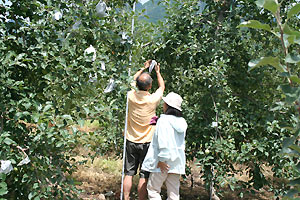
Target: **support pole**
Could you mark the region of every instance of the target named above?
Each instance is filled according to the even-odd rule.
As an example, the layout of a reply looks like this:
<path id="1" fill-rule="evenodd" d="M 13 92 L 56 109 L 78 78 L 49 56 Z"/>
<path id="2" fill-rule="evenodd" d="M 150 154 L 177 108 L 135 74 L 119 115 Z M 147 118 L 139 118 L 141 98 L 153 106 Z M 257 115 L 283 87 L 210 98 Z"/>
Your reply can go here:
<path id="1" fill-rule="evenodd" d="M 126 111 L 125 124 L 124 135 L 123 152 L 122 176 L 121 185 L 120 200 L 123 200 L 123 194 L 124 176 L 125 176 L 124 171 L 125 160 L 126 150 L 126 141 L 127 127 L 128 109 L 128 96 L 129 92 L 127 92 L 126 103 Z M 132 19 L 131 32 L 133 38 L 134 28 L 134 16 L 133 17 Z M 132 51 L 130 53 L 129 60 L 129 64 L 131 67 L 132 55 Z M 133 12 L 134 14 L 135 15 L 136 2 L 134 2 L 133 7 Z M 128 72 L 128 76 L 130 76 L 131 72 L 131 68 L 129 66 Z"/>
<path id="2" fill-rule="evenodd" d="M 210 170 L 211 170 L 212 180 L 211 178 L 210 189 L 209 199 L 212 200 L 220 200 L 218 196 L 215 194 L 214 183 L 214 166 L 212 166 Z M 215 143 L 216 141 L 219 133 L 218 128 L 218 123 L 219 125 L 218 118 L 218 112 L 217 107 L 213 96 L 211 93 L 211 97 L 213 101 L 214 108 L 216 113 L 216 118 L 215 116 L 216 122 L 217 123 L 215 128 L 216 132 L 215 137 Z"/>
<path id="3" fill-rule="evenodd" d="M 120 199 L 123 200 L 123 192 L 124 176 L 124 168 L 125 162 L 126 146 L 126 142 L 127 126 L 128 110 L 128 93 L 130 92 L 127 92 L 126 103 L 126 112 L 125 123 L 124 136 L 123 151 L 123 158 L 122 171 L 122 175 L 121 188 Z"/>

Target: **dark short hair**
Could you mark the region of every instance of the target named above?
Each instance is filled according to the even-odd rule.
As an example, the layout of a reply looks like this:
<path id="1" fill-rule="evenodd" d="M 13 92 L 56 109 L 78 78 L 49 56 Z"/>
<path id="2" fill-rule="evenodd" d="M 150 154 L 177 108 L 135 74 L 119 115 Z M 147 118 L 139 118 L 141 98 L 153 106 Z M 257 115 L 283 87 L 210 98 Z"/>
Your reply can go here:
<path id="1" fill-rule="evenodd" d="M 144 72 L 138 76 L 136 80 L 136 84 L 139 90 L 146 91 L 147 91 L 148 87 L 152 84 L 152 79 L 150 75 L 148 76 L 146 80 L 142 81 L 140 80 L 140 76 L 145 73 L 148 74 L 147 72 Z"/>
<path id="2" fill-rule="evenodd" d="M 168 107 L 165 113 L 167 115 L 172 115 L 178 117 L 182 117 L 183 116 L 181 111 L 175 108 L 170 106 L 167 104 Z"/>

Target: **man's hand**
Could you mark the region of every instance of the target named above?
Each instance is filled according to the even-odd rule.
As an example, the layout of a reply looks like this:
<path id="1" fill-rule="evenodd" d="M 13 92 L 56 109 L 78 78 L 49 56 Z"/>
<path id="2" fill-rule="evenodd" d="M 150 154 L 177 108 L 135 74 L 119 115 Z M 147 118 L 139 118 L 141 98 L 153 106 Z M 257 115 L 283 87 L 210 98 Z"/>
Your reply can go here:
<path id="1" fill-rule="evenodd" d="M 149 68 L 150 65 L 152 60 L 147 60 L 144 64 L 144 68 L 140 68 L 139 71 L 137 71 L 133 78 L 135 80 L 136 80 L 138 76 L 142 74 L 145 69 Z"/>
<path id="2" fill-rule="evenodd" d="M 162 173 L 167 173 L 168 172 L 170 167 L 167 163 L 163 162 L 161 162 L 159 161 L 157 165 L 157 168 L 161 168 L 160 169 Z"/>
<path id="3" fill-rule="evenodd" d="M 145 69 L 149 68 L 150 64 L 151 64 L 152 60 L 148 60 L 144 63 L 144 67 Z"/>
<path id="4" fill-rule="evenodd" d="M 155 69 L 156 73 L 160 73 L 160 63 L 158 63 L 155 65 Z"/>

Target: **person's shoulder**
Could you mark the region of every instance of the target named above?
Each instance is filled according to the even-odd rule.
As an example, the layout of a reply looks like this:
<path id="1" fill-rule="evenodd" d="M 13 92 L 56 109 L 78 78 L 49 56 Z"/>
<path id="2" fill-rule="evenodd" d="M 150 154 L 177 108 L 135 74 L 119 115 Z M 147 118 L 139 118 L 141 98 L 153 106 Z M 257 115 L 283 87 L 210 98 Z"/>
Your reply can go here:
<path id="1" fill-rule="evenodd" d="M 174 116 L 178 122 L 182 123 L 186 123 L 187 125 L 186 119 L 183 117 L 178 117 Z"/>
<path id="2" fill-rule="evenodd" d="M 136 95 L 136 90 L 132 89 L 129 91 L 128 92 L 128 96 L 131 96 Z"/>
<path id="3" fill-rule="evenodd" d="M 161 114 L 159 118 L 158 117 L 157 125 L 163 125 L 170 124 L 170 117 L 169 119 L 168 115 L 164 114 Z"/>
<path id="4" fill-rule="evenodd" d="M 163 90 L 160 88 L 158 88 L 155 92 L 150 95 L 154 95 L 159 97 L 162 97 L 163 95 Z"/>
<path id="5" fill-rule="evenodd" d="M 128 93 L 129 95 L 133 93 L 135 90 L 133 89 L 129 90 Z"/>
<path id="6" fill-rule="evenodd" d="M 159 103 L 163 96 L 163 94 L 164 93 L 160 92 L 157 91 L 149 95 L 150 102 L 157 104 Z"/>
<path id="7" fill-rule="evenodd" d="M 181 124 L 185 124 L 187 127 L 187 123 L 185 119 L 186 118 L 180 117 L 178 117 L 173 115 L 169 115 L 163 114 L 164 115 L 163 119 L 164 117 L 164 121 L 168 121 L 174 123 Z"/>
<path id="8" fill-rule="evenodd" d="M 165 122 L 170 120 L 170 119 L 169 115 L 163 114 L 161 114 L 158 120 L 163 121 Z"/>
<path id="9" fill-rule="evenodd" d="M 135 101 L 136 97 L 136 91 L 133 89 L 129 91 L 128 92 L 127 96 L 128 94 L 128 98 L 129 102 L 134 101 Z"/>
<path id="10" fill-rule="evenodd" d="M 185 122 L 186 126 L 188 126 L 187 122 L 185 118 L 181 117 L 184 124 Z"/>
<path id="11" fill-rule="evenodd" d="M 187 129 L 188 125 L 186 120 L 184 120 L 186 119 L 182 117 L 178 117 L 178 122 L 177 120 L 178 124 L 180 124 L 184 127 L 186 127 L 183 129 Z"/>

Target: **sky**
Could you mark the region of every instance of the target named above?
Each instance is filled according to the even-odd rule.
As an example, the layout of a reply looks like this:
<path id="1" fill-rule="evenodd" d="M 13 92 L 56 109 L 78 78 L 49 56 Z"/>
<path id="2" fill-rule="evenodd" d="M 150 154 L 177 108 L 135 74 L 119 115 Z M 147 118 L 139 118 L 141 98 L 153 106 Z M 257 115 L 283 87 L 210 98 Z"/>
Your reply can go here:
<path id="1" fill-rule="evenodd" d="M 143 4 L 147 2 L 148 1 L 150 0 L 139 0 L 139 2 Z"/>

